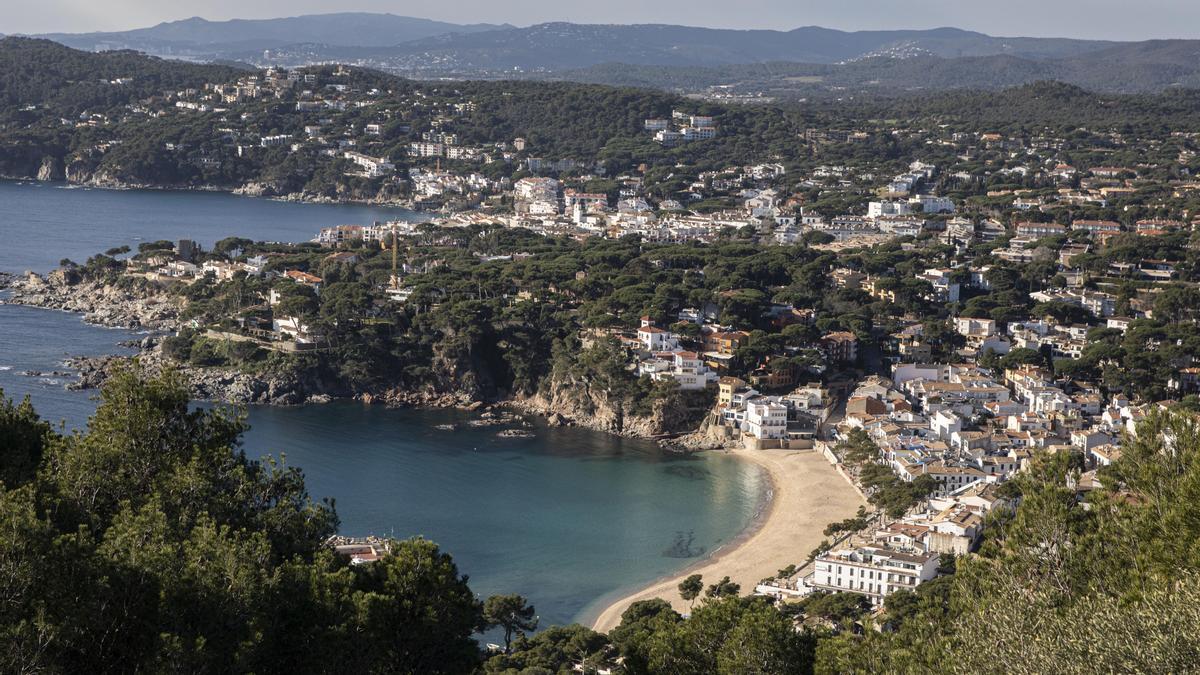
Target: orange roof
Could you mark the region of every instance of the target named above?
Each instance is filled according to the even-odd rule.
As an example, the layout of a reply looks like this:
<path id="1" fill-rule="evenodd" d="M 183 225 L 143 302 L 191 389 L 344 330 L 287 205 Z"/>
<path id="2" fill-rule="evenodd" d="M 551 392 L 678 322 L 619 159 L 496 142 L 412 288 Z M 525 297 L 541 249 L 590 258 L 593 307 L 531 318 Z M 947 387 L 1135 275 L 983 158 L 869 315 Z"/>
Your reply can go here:
<path id="1" fill-rule="evenodd" d="M 289 270 L 284 273 L 284 275 L 298 282 L 312 284 L 320 283 L 324 280 L 322 278 L 299 270 Z"/>

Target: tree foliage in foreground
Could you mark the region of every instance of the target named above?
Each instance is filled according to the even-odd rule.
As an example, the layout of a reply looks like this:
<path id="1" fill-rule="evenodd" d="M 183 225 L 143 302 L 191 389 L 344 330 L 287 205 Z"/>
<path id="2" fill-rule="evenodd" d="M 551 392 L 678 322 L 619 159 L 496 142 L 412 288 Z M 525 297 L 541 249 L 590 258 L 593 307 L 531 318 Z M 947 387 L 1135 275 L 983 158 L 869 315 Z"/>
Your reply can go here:
<path id="1" fill-rule="evenodd" d="M 191 410 L 176 375 L 148 378 L 133 368 L 112 378 L 86 431 L 60 436 L 24 405 L 0 405 L 4 484 L 0 493 L 0 672 L 235 672 L 566 673 L 619 667 L 627 673 L 981 672 L 985 673 L 1184 672 L 1200 659 L 1200 420 L 1187 411 L 1154 412 L 1124 444 L 1122 458 L 1098 474 L 1102 488 L 1078 492 L 1079 458 L 1067 452 L 1042 455 L 1004 491 L 1020 498 L 1019 508 L 993 511 L 981 551 L 946 564 L 948 575 L 888 598 L 882 616 L 867 616 L 861 597 L 844 594 L 817 595 L 782 611 L 761 597 L 739 597 L 734 589 L 704 597 L 687 620 L 660 599 L 633 604 L 607 637 L 581 626 L 552 627 L 531 636 L 534 611 L 518 596 L 492 598 L 488 614 L 448 555 L 423 539 L 393 542 L 391 553 L 372 565 L 352 566 L 322 545 L 337 523 L 333 507 L 310 500 L 299 471 L 248 459 L 238 444 L 243 422 L 227 410 Z M 513 627 L 511 651 L 482 661 L 473 632 L 508 621 Z"/>
<path id="2" fill-rule="evenodd" d="M 881 629 L 823 639 L 817 649 L 817 673 L 872 672 L 1056 673 L 1193 671 L 1200 660 L 1200 610 L 1200 479 L 1200 422 L 1192 413 L 1155 411 L 1138 429 L 1137 437 L 1125 440 L 1122 458 L 1098 474 L 1103 487 L 1082 496 L 1070 487 L 1080 476 L 1078 457 L 1065 452 L 1037 457 L 1033 469 L 1014 480 L 1022 502 L 1015 511 L 993 514 L 980 553 L 956 560 L 954 575 L 919 586 L 915 593 L 889 597 Z"/>
<path id="3" fill-rule="evenodd" d="M 238 446 L 243 421 L 225 409 L 189 411 L 186 391 L 171 373 L 151 380 L 130 369 L 109 382 L 86 431 L 66 436 L 54 434 L 25 407 L 0 407 L 0 448 L 4 448 L 5 487 L 0 494 L 0 672 L 469 672 L 479 658 L 471 635 L 480 622 L 480 605 L 451 560 L 433 544 L 420 539 L 394 543 L 392 553 L 373 565 L 352 566 L 322 545 L 338 524 L 332 505 L 312 502 L 299 470 L 249 459 Z M 22 474 L 29 464 L 39 467 L 27 480 Z"/>

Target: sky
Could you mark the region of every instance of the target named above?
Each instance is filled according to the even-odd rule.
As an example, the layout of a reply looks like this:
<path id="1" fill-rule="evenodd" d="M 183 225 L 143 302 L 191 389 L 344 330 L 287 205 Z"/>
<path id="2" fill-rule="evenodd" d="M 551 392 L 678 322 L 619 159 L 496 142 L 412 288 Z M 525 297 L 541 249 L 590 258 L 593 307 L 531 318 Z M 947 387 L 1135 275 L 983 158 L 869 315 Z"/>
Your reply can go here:
<path id="1" fill-rule="evenodd" d="M 391 0 L 0 0 L 0 33 L 84 32 L 125 30 L 198 15 L 214 21 L 235 18 L 267 18 L 342 11 L 384 12 L 461 23 L 508 23 L 526 25 L 549 21 L 569 21 L 579 23 L 666 23 L 712 27 L 789 29 L 810 24 L 846 30 L 909 29 L 951 26 L 1003 36 L 1050 36 L 1120 40 L 1200 37 L 1200 1 L 1192 0 L 923 0 L 671 0 L 574 0 L 445 0 L 437 3 Z"/>

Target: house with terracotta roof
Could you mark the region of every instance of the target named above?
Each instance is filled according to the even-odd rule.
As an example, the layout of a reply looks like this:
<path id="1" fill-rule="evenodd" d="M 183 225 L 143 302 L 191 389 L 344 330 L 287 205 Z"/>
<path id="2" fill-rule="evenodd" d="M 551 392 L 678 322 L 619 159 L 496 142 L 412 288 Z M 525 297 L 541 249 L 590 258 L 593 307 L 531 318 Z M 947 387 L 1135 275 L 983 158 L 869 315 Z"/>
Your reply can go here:
<path id="1" fill-rule="evenodd" d="M 298 283 L 306 285 L 319 290 L 324 281 L 321 277 L 305 272 L 298 270 L 288 270 L 284 272 L 284 276 Z"/>
<path id="2" fill-rule="evenodd" d="M 858 338 L 852 332 L 835 332 L 827 334 L 820 339 L 820 347 L 829 359 L 836 362 L 845 363 L 856 361 L 858 356 Z"/>

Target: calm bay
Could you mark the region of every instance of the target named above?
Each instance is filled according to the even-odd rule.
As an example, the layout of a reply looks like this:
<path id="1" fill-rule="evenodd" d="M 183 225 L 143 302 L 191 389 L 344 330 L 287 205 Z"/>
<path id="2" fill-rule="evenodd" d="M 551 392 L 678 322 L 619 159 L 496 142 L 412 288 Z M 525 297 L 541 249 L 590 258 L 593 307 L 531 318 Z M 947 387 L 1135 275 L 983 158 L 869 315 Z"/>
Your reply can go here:
<path id="1" fill-rule="evenodd" d="M 498 438 L 498 428 L 468 426 L 468 413 L 437 410 L 396 410 L 339 402 L 294 408 L 250 408 L 244 449 L 252 458 L 271 454 L 304 471 L 312 497 L 335 499 L 344 535 L 426 536 L 451 553 L 478 593 L 522 593 L 535 604 L 545 626 L 583 618 L 604 599 L 675 573 L 734 540 L 757 516 L 770 483 L 758 468 L 727 456 L 682 457 L 665 454 L 652 444 L 583 430 L 537 427 L 535 438 Z M 0 272 L 48 271 L 63 257 L 79 260 L 110 247 L 159 239 L 192 239 L 206 246 L 228 235 L 275 241 L 307 241 L 323 226 L 384 220 L 420 220 L 421 213 L 382 207 L 298 204 L 201 192 L 111 191 L 0 181 Z M 131 332 L 90 326 L 72 314 L 0 304 L 0 388 L 10 397 L 30 396 L 44 418 L 78 429 L 94 408 L 93 392 L 67 392 L 66 356 L 131 352 L 116 343 L 139 337 Z"/>

